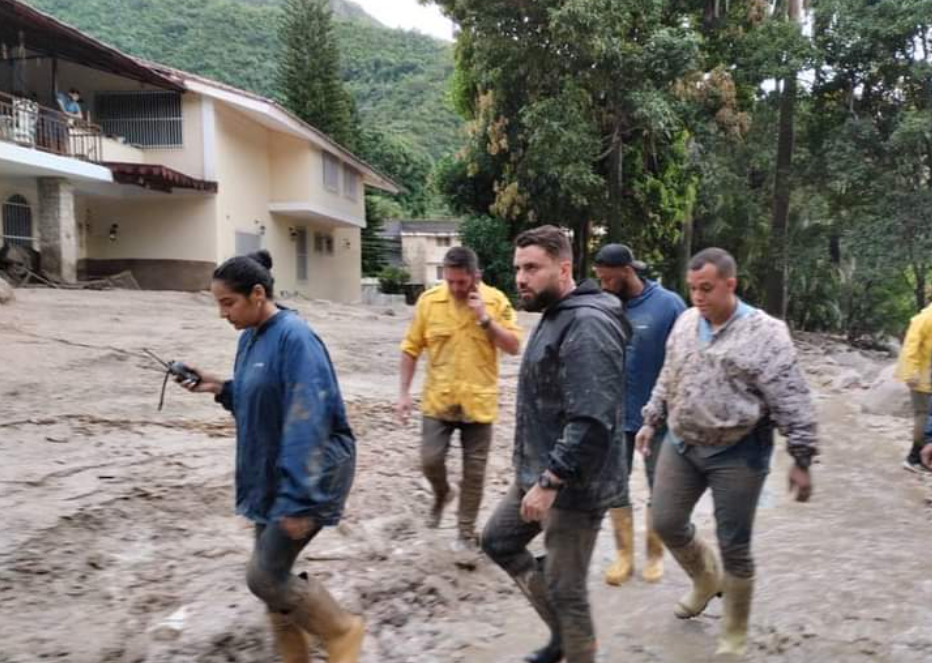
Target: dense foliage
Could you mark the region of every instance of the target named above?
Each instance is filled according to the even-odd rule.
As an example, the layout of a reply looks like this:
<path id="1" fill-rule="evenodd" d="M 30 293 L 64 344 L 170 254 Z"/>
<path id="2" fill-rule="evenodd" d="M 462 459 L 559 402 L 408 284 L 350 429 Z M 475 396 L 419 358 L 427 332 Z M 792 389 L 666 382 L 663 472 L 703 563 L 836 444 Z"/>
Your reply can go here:
<path id="1" fill-rule="evenodd" d="M 283 105 L 304 121 L 319 129 L 349 150 L 355 148 L 357 130 L 354 124 L 354 102 L 344 87 L 340 75 L 340 52 L 333 33 L 332 10 L 321 0 L 284 0 L 282 15 L 279 20 L 279 39 L 281 46 L 276 74 L 276 89 Z"/>
<path id="2" fill-rule="evenodd" d="M 268 96 L 277 95 L 276 74 L 279 49 L 278 32 L 282 0 L 26 0 L 30 4 L 130 54 L 170 65 Z M 448 83 L 454 66 L 451 45 L 414 32 L 386 29 L 351 2 L 333 0 L 335 38 L 340 48 L 342 76 L 357 105 L 362 122 L 409 143 L 435 160 L 460 146 L 460 122 L 449 100 Z"/>
<path id="3" fill-rule="evenodd" d="M 814 0 L 804 5 L 798 0 L 680 0 L 539 0 L 533 3 L 505 3 L 498 0 L 436 0 L 460 26 L 453 101 L 472 129 L 462 153 L 439 162 L 436 181 L 455 211 L 491 217 L 508 238 L 527 225 L 556 222 L 573 230 L 583 275 L 586 257 L 605 239 L 622 239 L 653 264 L 668 283 L 681 284 L 685 257 L 699 248 L 716 244 L 734 252 L 741 266 L 741 295 L 805 328 L 845 332 L 852 341 L 902 331 L 911 313 L 929 301 L 932 278 L 932 0 Z"/>

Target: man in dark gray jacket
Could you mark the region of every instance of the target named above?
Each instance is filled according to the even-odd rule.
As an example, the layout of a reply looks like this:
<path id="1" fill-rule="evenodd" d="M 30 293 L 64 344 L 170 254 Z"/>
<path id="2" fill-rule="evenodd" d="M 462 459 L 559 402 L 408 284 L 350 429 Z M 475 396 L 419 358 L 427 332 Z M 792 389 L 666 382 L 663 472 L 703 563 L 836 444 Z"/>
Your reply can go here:
<path id="1" fill-rule="evenodd" d="M 514 453 L 515 481 L 487 524 L 482 539 L 483 550 L 511 576 L 551 631 L 549 644 L 524 659 L 532 663 L 591 663 L 595 660 L 596 642 L 586 586 L 587 570 L 606 509 L 624 497 L 627 490 L 627 473 L 624 455 L 624 372 L 626 340 L 631 334 L 619 300 L 588 280 L 577 287 L 572 278 L 572 251 L 566 235 L 558 228 L 545 226 L 522 233 L 516 240 L 515 262 L 517 287 L 525 309 L 544 313 L 525 350 L 520 373 Z M 526 546 L 543 531 L 546 555 L 536 560 Z"/>

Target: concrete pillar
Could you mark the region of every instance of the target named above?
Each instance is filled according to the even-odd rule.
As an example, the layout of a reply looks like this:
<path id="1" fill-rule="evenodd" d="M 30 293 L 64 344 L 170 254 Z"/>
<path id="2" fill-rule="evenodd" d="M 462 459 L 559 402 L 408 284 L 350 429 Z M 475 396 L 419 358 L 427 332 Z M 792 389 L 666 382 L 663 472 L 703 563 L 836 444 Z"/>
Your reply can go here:
<path id="1" fill-rule="evenodd" d="M 74 191 L 72 184 L 66 180 L 57 178 L 38 178 L 39 205 L 39 233 L 42 270 L 51 276 L 66 282 L 76 282 L 76 269 L 78 254 Z"/>

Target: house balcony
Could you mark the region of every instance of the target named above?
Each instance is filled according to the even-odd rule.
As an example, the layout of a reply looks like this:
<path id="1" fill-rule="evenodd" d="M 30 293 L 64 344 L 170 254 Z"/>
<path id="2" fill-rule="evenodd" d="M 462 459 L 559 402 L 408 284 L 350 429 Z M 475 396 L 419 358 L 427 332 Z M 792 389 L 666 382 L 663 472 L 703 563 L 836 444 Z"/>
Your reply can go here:
<path id="1" fill-rule="evenodd" d="M 80 119 L 70 117 L 59 111 L 42 106 L 29 99 L 13 96 L 0 92 L 0 140 L 62 156 L 80 159 L 92 162 L 99 162 L 103 160 L 103 135 L 100 127 Z"/>
<path id="2" fill-rule="evenodd" d="M 100 164 L 104 157 L 104 139 L 100 127 L 40 105 L 29 99 L 13 96 L 0 92 L 0 175 L 15 177 L 61 177 L 82 181 L 112 182 L 112 171 Z"/>

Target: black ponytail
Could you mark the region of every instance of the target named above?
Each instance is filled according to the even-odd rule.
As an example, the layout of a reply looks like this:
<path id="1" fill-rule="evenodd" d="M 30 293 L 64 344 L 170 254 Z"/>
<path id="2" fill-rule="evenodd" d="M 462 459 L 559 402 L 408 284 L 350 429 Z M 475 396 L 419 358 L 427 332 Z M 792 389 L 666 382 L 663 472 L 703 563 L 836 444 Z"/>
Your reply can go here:
<path id="1" fill-rule="evenodd" d="M 261 285 L 265 291 L 266 297 L 270 300 L 274 298 L 274 279 L 270 272 L 273 263 L 272 258 L 268 251 L 264 249 L 244 256 L 239 256 L 228 259 L 213 271 L 213 279 L 224 282 L 230 290 L 248 297 L 256 285 Z"/>

